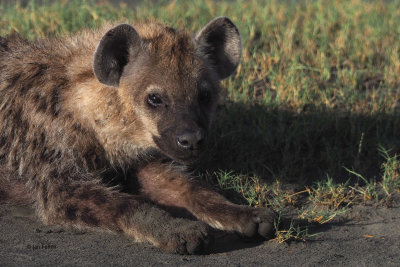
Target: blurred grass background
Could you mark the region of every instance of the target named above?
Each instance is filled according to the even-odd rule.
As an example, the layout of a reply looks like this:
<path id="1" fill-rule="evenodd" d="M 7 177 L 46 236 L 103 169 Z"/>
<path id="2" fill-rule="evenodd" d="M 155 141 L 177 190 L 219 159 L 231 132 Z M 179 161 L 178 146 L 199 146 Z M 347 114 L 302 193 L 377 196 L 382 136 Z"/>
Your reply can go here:
<path id="1" fill-rule="evenodd" d="M 224 103 L 219 108 L 213 144 L 200 170 L 201 174 L 221 184 L 238 184 L 234 190 L 239 190 L 244 181 L 294 183 L 307 186 L 327 177 L 337 182 L 365 183 L 362 178 L 347 171 L 345 167 L 369 179 L 380 181 L 384 175 L 388 156 L 396 160 L 400 150 L 400 37 L 400 1 L 325 0 L 305 1 L 252 0 L 209 1 L 145 1 L 136 5 L 128 5 L 123 3 L 111 4 L 106 1 L 61 1 L 0 2 L 0 36 L 15 31 L 30 39 L 71 33 L 83 28 L 94 27 L 110 20 L 128 21 L 133 23 L 138 20 L 157 19 L 173 26 L 196 31 L 216 16 L 229 16 L 240 29 L 244 46 L 242 62 L 234 76 L 223 82 L 224 92 Z M 399 181 L 399 165 L 394 165 L 391 179 Z"/>

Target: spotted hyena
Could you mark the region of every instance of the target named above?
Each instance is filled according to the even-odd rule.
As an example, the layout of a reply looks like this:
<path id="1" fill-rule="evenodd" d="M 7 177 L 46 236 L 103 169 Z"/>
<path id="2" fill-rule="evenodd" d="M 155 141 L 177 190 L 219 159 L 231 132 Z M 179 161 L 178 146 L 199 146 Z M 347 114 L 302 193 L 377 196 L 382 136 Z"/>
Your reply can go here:
<path id="1" fill-rule="evenodd" d="M 204 149 L 217 103 L 219 81 L 231 75 L 238 65 L 241 55 L 241 39 L 237 28 L 227 17 L 220 17 L 211 21 L 195 35 L 154 22 L 138 24 L 133 27 L 127 24 L 107 25 L 98 30 L 84 31 L 66 38 L 27 41 L 15 34 L 0 39 L 0 196 L 3 201 L 31 201 L 35 205 L 38 215 L 45 223 L 89 227 L 96 227 L 124 233 L 138 241 L 146 241 L 169 252 L 184 253 L 197 253 L 207 246 L 210 238 L 209 227 L 238 232 L 246 236 L 268 236 L 272 230 L 274 214 L 270 209 L 256 209 L 231 203 L 215 192 L 199 183 L 186 172 L 184 167 L 194 163 Z M 181 212 L 185 212 L 190 216 L 183 217 Z"/>

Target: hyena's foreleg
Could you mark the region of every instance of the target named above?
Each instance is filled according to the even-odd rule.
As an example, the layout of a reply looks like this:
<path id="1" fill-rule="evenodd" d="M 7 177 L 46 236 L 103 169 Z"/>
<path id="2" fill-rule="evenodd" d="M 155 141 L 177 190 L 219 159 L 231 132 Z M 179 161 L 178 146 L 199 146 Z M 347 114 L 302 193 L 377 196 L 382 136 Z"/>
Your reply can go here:
<path id="1" fill-rule="evenodd" d="M 142 193 L 148 197 L 153 201 L 160 204 L 171 207 L 183 208 L 187 210 L 200 220 L 215 228 L 230 231 L 236 231 L 250 237 L 258 234 L 265 237 L 269 237 L 273 230 L 273 226 L 276 215 L 271 209 L 258 209 L 231 203 L 222 196 L 214 191 L 200 185 L 183 172 L 179 167 L 158 163 L 152 163 L 139 170 L 138 175 L 139 182 L 142 187 Z"/>
<path id="2" fill-rule="evenodd" d="M 106 187 L 99 183 L 87 181 L 87 182 L 51 183 L 42 182 L 39 186 L 37 192 L 37 201 L 39 213 L 46 223 L 88 227 L 98 227 L 109 230 L 123 232 L 139 241 L 147 241 L 158 247 L 170 252 L 174 252 L 183 254 L 200 252 L 208 243 L 208 226 L 201 222 L 175 218 L 142 197 L 122 193 Z"/>

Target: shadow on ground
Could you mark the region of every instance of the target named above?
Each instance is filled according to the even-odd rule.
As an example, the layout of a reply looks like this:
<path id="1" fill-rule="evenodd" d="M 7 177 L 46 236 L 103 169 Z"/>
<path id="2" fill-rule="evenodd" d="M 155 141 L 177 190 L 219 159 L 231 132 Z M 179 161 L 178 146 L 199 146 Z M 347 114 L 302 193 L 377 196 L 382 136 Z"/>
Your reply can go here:
<path id="1" fill-rule="evenodd" d="M 382 174 L 382 163 L 386 160 L 378 149 L 385 148 L 392 155 L 400 153 L 400 113 L 391 114 L 379 113 L 371 115 L 346 113 L 342 111 L 330 110 L 321 110 L 310 106 L 300 112 L 296 112 L 258 105 L 246 105 L 238 103 L 230 103 L 219 108 L 213 140 L 209 153 L 203 160 L 201 171 L 211 174 L 212 179 L 217 179 L 213 172 L 223 171 L 248 176 L 255 176 L 267 183 L 272 183 L 277 180 L 282 184 L 287 184 L 300 190 L 306 185 L 311 185 L 328 177 L 332 178 L 334 182 L 339 183 L 350 181 L 350 184 L 363 183 L 355 176 L 350 174 L 345 168 L 351 169 L 369 179 L 375 179 L 379 180 Z M 294 228 L 308 229 L 308 234 L 329 232 L 332 227 L 338 227 L 346 222 L 343 218 L 322 225 L 310 223 L 306 220 L 295 219 L 298 215 L 295 209 L 305 207 L 307 199 L 302 199 L 293 207 L 285 208 L 282 214 L 282 222 L 279 230 L 289 229 L 292 223 Z M 231 200 L 237 203 L 247 204 L 248 202 L 235 189 L 225 189 L 221 192 Z M 232 250 L 241 247 L 236 245 L 226 247 Z M 236 242 L 226 242 L 228 244 Z"/>
<path id="2" fill-rule="evenodd" d="M 202 169 L 211 172 L 217 170 L 232 171 L 239 174 L 254 175 L 268 182 L 276 180 L 287 183 L 310 184 L 320 179 L 324 179 L 327 175 L 337 182 L 346 181 L 350 176 L 344 167 L 352 169 L 368 178 L 379 178 L 381 165 L 384 160 L 378 149 L 380 145 L 392 154 L 400 152 L 400 114 L 389 114 L 381 113 L 370 115 L 351 114 L 332 110 L 320 110 L 310 107 L 299 113 L 256 105 L 251 106 L 235 103 L 230 103 L 219 108 L 212 145 L 209 153 L 203 161 Z"/>

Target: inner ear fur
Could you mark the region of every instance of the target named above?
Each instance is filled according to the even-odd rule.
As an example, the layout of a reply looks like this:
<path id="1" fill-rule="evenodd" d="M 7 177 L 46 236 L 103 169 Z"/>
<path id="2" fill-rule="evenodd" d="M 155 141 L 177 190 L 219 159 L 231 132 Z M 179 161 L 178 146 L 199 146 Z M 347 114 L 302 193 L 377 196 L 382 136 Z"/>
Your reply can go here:
<path id="1" fill-rule="evenodd" d="M 141 39 L 136 30 L 131 25 L 125 24 L 121 24 L 109 30 L 101 39 L 94 54 L 94 62 L 93 66 L 94 74 L 101 83 L 111 86 L 118 87 L 121 76 L 124 68 L 132 57 L 132 55 L 140 49 L 141 45 Z"/>
<path id="2" fill-rule="evenodd" d="M 240 35 L 238 29 L 230 19 L 226 17 L 218 17 L 209 22 L 204 28 L 199 31 L 195 38 L 201 52 L 214 66 L 220 79 L 224 79 L 230 76 L 234 72 L 240 61 L 242 48 Z"/>

